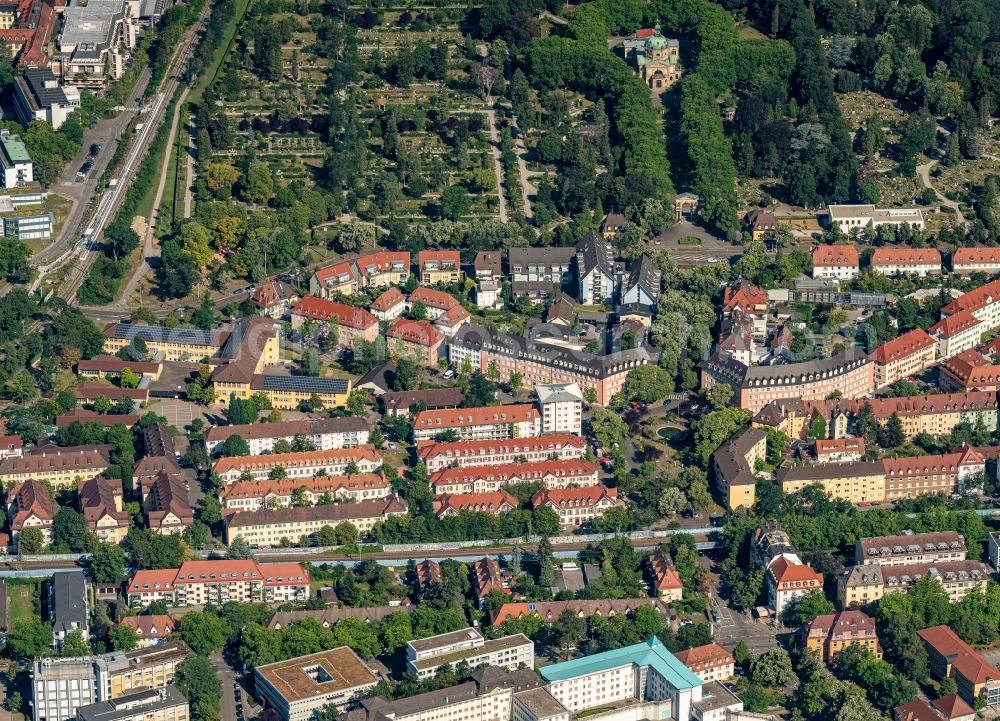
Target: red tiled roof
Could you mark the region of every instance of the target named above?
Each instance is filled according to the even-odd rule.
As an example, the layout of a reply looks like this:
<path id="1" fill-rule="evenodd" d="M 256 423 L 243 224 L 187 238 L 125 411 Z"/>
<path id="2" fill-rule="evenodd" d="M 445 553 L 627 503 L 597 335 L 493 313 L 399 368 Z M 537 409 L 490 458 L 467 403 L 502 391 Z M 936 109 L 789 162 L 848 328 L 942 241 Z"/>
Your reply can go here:
<path id="1" fill-rule="evenodd" d="M 719 668 L 735 663 L 734 655 L 717 643 L 710 643 L 704 645 L 683 650 L 675 654 L 676 659 L 696 673 L 700 671 Z"/>
<path id="2" fill-rule="evenodd" d="M 907 703 L 894 708 L 893 713 L 893 717 L 894 721 L 943 721 L 931 706 L 925 700 L 917 698 Z"/>
<path id="3" fill-rule="evenodd" d="M 976 712 L 960 697 L 953 693 L 935 700 L 931 702 L 931 706 L 938 710 L 948 720 L 971 715 Z"/>
<path id="4" fill-rule="evenodd" d="M 439 518 L 451 511 L 456 512 L 466 511 L 490 513 L 495 515 L 501 512 L 518 508 L 518 500 L 505 490 L 500 491 L 462 494 L 441 494 L 434 497 L 433 506 L 436 514 Z"/>
<path id="5" fill-rule="evenodd" d="M 873 252 L 871 259 L 871 266 L 888 265 L 923 265 L 941 267 L 941 253 L 937 249 L 927 248 L 880 247 Z"/>
<path id="6" fill-rule="evenodd" d="M 943 362 L 939 367 L 941 371 L 951 376 L 964 387 L 974 390 L 981 388 L 992 388 L 1000 385 L 1000 366 L 993 366 L 985 356 L 978 350 L 973 348 L 965 351 Z"/>
<path id="7" fill-rule="evenodd" d="M 338 277 L 346 273 L 348 277 L 343 282 L 356 279 L 356 273 L 354 265 L 350 262 L 342 262 L 317 270 L 315 273 L 316 279 L 324 286 L 334 282 L 338 284 L 343 281 L 338 280 Z"/>
<path id="8" fill-rule="evenodd" d="M 175 630 L 175 621 L 168 615 L 160 615 L 129 616 L 121 619 L 119 624 L 132 628 L 140 639 L 161 639 L 170 635 Z"/>
<path id="9" fill-rule="evenodd" d="M 870 356 L 871 359 L 880 364 L 884 365 L 935 347 L 935 342 L 922 328 L 916 328 L 878 346 Z"/>
<path id="10" fill-rule="evenodd" d="M 531 422 L 540 418 L 540 414 L 532 404 L 515 404 L 511 405 L 469 408 L 425 410 L 416 414 L 413 421 L 413 430 L 459 428 L 468 426 Z"/>
<path id="11" fill-rule="evenodd" d="M 930 333 L 936 335 L 947 338 L 976 326 L 982 323 L 971 312 L 964 310 L 944 318 L 935 324 L 930 329 Z"/>
<path id="12" fill-rule="evenodd" d="M 500 464 L 489 466 L 462 466 L 447 468 L 432 474 L 430 478 L 432 485 L 452 485 L 458 483 L 469 483 L 478 480 L 494 481 L 500 484 L 504 484 L 515 478 L 520 482 L 539 480 L 548 477 L 567 477 L 593 476 L 596 481 L 598 470 L 597 465 L 580 459 L 544 460 L 532 463 L 520 463 Z"/>
<path id="13" fill-rule="evenodd" d="M 444 335 L 436 328 L 426 321 L 422 321 L 398 318 L 386 333 L 386 337 L 426 346 L 434 346 L 443 341 Z"/>
<path id="14" fill-rule="evenodd" d="M 438 251 L 420 251 L 418 255 L 418 267 L 423 270 L 427 262 L 434 261 L 441 263 L 453 263 L 456 270 L 460 265 L 460 255 L 459 251 L 436 250 Z"/>
<path id="15" fill-rule="evenodd" d="M 871 405 L 874 416 L 879 419 L 888 418 L 894 413 L 902 417 L 911 417 L 925 415 L 966 411 L 996 409 L 998 405 L 996 392 L 986 391 L 970 391 L 965 393 L 943 393 L 918 396 L 883 398 L 852 402 L 851 405 L 855 413 L 866 403 Z"/>
<path id="16" fill-rule="evenodd" d="M 1000 264 L 1000 248 L 980 247 L 973 248 L 962 248 L 956 249 L 952 256 L 952 261 L 953 267 L 968 265 L 974 265 L 976 266 Z"/>
<path id="17" fill-rule="evenodd" d="M 947 626 L 941 625 L 920 630 L 918 634 L 925 643 L 950 661 L 953 669 L 959 673 L 973 685 L 978 685 L 990 680 L 1000 680 L 1000 673 L 992 666 L 977 652 L 959 637 Z"/>
<path id="18" fill-rule="evenodd" d="M 768 295 L 765 289 L 750 284 L 740 279 L 737 283 L 729 285 L 725 288 L 722 309 L 725 314 L 739 308 L 747 312 L 752 312 L 755 306 L 762 305 L 766 307 L 768 303 Z"/>
<path id="19" fill-rule="evenodd" d="M 978 465 L 984 463 L 983 456 L 970 446 L 964 446 L 960 451 L 941 455 L 927 455 L 912 457 L 903 457 L 897 458 L 887 457 L 882 460 L 887 478 L 906 477 L 930 475 L 957 474 L 960 466 L 969 465 Z"/>
<path id="20" fill-rule="evenodd" d="M 823 587 L 823 576 L 816 572 L 807 564 L 800 563 L 796 564 L 783 556 L 779 556 L 770 565 L 768 569 L 779 587 L 789 583 L 798 582 L 814 582 L 817 587 Z"/>
<path id="21" fill-rule="evenodd" d="M 370 489 L 386 489 L 390 487 L 388 479 L 383 476 L 372 473 L 360 473 L 351 475 L 334 477 L 330 476 L 260 481 L 238 481 L 219 490 L 219 496 L 221 500 L 261 498 L 271 495 L 281 496 L 292 495 L 299 489 L 303 488 L 312 493 L 320 494 L 328 492 L 332 494 L 342 490 L 355 491 Z"/>
<path id="22" fill-rule="evenodd" d="M 470 312 L 460 305 L 458 305 L 447 311 L 434 320 L 434 325 L 440 327 L 449 328 L 455 328 L 463 323 L 471 317 Z"/>
<path id="23" fill-rule="evenodd" d="M 16 505 L 17 511 L 11 521 L 11 530 L 18 530 L 22 528 L 24 521 L 33 515 L 40 520 L 49 522 L 53 521 L 55 513 L 55 507 L 46 487 L 36 480 L 29 480 L 14 486 L 8 495 L 8 505 Z"/>
<path id="24" fill-rule="evenodd" d="M 430 288 L 424 287 L 417 287 L 410 295 L 409 299 L 411 303 L 420 302 L 429 307 L 442 310 L 448 310 L 460 306 L 460 302 L 448 293 Z"/>
<path id="25" fill-rule="evenodd" d="M 941 309 L 942 315 L 953 315 L 963 310 L 974 312 L 1000 299 L 1000 280 L 994 280 L 976 289 L 964 294 L 946 305 Z"/>
<path id="26" fill-rule="evenodd" d="M 649 562 L 654 575 L 654 585 L 657 591 L 678 590 L 683 588 L 683 584 L 677 572 L 668 558 L 661 549 L 657 549 L 654 553 L 649 556 Z"/>
<path id="27" fill-rule="evenodd" d="M 815 442 L 815 448 L 817 456 L 833 453 L 854 452 L 864 455 L 865 449 L 865 439 L 862 437 L 855 438 L 828 439 L 817 439 Z"/>
<path id="28" fill-rule="evenodd" d="M 575 507 L 595 507 L 604 500 L 617 501 L 617 489 L 609 488 L 601 484 L 591 486 L 559 488 L 550 489 L 542 488 L 531 499 L 532 506 L 536 508 L 546 505 L 551 505 L 562 508 Z"/>
<path id="29" fill-rule="evenodd" d="M 172 592 L 177 578 L 177 569 L 154 569 L 136 571 L 128 585 L 128 592 L 133 593 Z"/>
<path id="30" fill-rule="evenodd" d="M 859 255 L 857 249 L 854 245 L 843 244 L 839 245 L 821 245 L 813 250 L 812 259 L 813 267 L 824 267 L 845 266 L 858 267 L 860 263 Z"/>
<path id="31" fill-rule="evenodd" d="M 292 314 L 316 320 L 328 321 L 334 318 L 339 325 L 361 330 L 365 330 L 377 324 L 378 320 L 370 313 L 364 309 L 312 296 L 305 296 L 291 310 Z"/>
<path id="32" fill-rule="evenodd" d="M 405 302 L 405 298 L 398 288 L 394 287 L 390 287 L 371 303 L 369 308 L 379 312 L 386 312 Z"/>
<path id="33" fill-rule="evenodd" d="M 281 454 L 272 454 L 226 458 L 216 461 L 213 466 L 213 473 L 224 473 L 232 469 L 259 468 L 271 468 L 279 465 L 285 467 L 299 466 L 313 463 L 336 462 L 340 461 L 347 462 L 351 460 L 369 460 L 375 462 L 381 461 L 381 454 L 373 445 L 363 445 L 351 448 L 296 452 Z"/>
<path id="34" fill-rule="evenodd" d="M 392 271 L 395 263 L 400 273 L 404 270 L 409 274 L 410 258 L 410 253 L 406 251 L 393 252 L 387 251 L 380 251 L 359 257 L 356 262 L 361 274 L 366 277 L 372 274 Z"/>
<path id="35" fill-rule="evenodd" d="M 837 613 L 818 616 L 805 626 L 805 632 L 807 636 L 831 637 L 835 638 L 845 634 L 850 636 L 873 637 L 877 634 L 874 620 L 862 611 L 849 610 Z"/>
<path id="36" fill-rule="evenodd" d="M 535 438 L 474 441 L 438 442 L 417 443 L 417 457 L 423 459 L 447 455 L 457 457 L 491 455 L 532 451 L 553 450 L 566 447 L 584 448 L 586 444 L 583 438 L 568 433 L 562 434 L 546 434 Z"/>

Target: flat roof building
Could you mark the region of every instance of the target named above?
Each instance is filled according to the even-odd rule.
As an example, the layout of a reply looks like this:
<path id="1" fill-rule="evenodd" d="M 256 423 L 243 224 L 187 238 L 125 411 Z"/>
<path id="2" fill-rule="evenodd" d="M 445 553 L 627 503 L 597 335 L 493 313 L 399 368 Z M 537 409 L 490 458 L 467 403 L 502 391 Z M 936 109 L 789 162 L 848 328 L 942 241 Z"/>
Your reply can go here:
<path id="1" fill-rule="evenodd" d="M 58 129 L 70 114 L 80 106 L 80 94 L 78 88 L 71 86 L 61 86 L 52 71 L 47 68 L 27 68 L 24 73 L 15 78 L 14 93 L 14 109 L 19 121 L 28 126 L 32 120 L 39 119 L 48 122 L 54 129 Z"/>
<path id="2" fill-rule="evenodd" d="M 189 721 L 189 707 L 188 702 L 175 685 L 171 684 L 163 688 L 155 689 L 144 689 L 107 701 L 101 701 L 81 707 L 77 710 L 76 721 Z"/>
<path id="3" fill-rule="evenodd" d="M 268 706 L 276 711 L 284 721 L 307 721 L 313 713 L 328 704 L 334 704 L 341 708 L 378 683 L 378 678 L 373 670 L 364 664 L 354 651 L 345 646 L 262 666 L 255 668 L 255 684 L 257 693 Z"/>
<path id="4" fill-rule="evenodd" d="M 454 667 L 463 662 L 473 668 L 483 665 L 514 671 L 521 667 L 532 668 L 534 664 L 534 643 L 521 633 L 487 641 L 476 629 L 467 628 L 406 643 L 407 667 L 421 679 L 429 678 L 437 674 L 444 667 Z"/>

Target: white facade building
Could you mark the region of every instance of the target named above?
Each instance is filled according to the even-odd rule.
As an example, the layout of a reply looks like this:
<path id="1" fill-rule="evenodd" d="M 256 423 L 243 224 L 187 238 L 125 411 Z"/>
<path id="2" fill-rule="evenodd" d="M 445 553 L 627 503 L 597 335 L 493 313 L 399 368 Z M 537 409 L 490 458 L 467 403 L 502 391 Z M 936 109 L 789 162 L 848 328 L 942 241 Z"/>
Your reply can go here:
<path id="1" fill-rule="evenodd" d="M 33 181 L 33 164 L 19 135 L 13 135 L 6 129 L 1 129 L 0 134 L 0 167 L 3 173 L 3 187 L 9 189 L 23 186 Z"/>
<path id="2" fill-rule="evenodd" d="M 581 389 L 577 383 L 567 384 L 537 384 L 535 389 L 541 414 L 541 433 L 568 433 L 582 436 L 582 423 L 583 397 Z"/>
<path id="3" fill-rule="evenodd" d="M 250 455 L 260 455 L 273 452 L 274 445 L 282 440 L 290 444 L 299 436 L 320 451 L 352 448 L 369 443 L 369 426 L 365 420 L 357 417 L 344 417 L 329 419 L 291 421 L 224 426 L 212 426 L 205 433 L 205 444 L 210 455 L 216 454 L 231 435 L 242 437 L 250 448 Z"/>
<path id="4" fill-rule="evenodd" d="M 444 667 L 454 667 L 463 662 L 473 668 L 483 665 L 502 668 L 511 671 L 534 667 L 534 646 L 532 641 L 522 634 L 487 640 L 475 629 L 468 628 L 406 643 L 407 667 L 421 679 L 433 677 Z"/>
<path id="5" fill-rule="evenodd" d="M 925 224 L 922 212 L 919 208 L 880 209 L 871 204 L 859 204 L 857 205 L 829 205 L 827 210 L 830 223 L 839 225 L 844 232 L 848 233 L 852 230 L 867 230 L 874 229 L 882 225 L 908 225 L 916 229 L 924 230 Z"/>
<path id="6" fill-rule="evenodd" d="M 33 721 L 67 721 L 74 718 L 79 707 L 91 704 L 98 700 L 97 687 L 93 659 L 85 657 L 45 658 L 35 661 L 32 676 L 33 700 Z"/>

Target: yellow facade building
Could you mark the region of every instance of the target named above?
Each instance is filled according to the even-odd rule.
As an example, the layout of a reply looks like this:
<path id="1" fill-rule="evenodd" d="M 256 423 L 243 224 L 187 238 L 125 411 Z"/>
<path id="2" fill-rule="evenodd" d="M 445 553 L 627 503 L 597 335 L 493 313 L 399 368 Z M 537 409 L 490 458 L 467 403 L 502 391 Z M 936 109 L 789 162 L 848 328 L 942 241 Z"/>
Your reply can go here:
<path id="1" fill-rule="evenodd" d="M 848 501 L 855 505 L 865 503 L 881 503 L 885 498 L 885 486 L 886 480 L 883 463 L 879 462 L 851 462 L 786 468 L 780 469 L 776 475 L 784 494 L 794 494 L 811 485 L 820 485 L 826 493 L 837 499 Z"/>

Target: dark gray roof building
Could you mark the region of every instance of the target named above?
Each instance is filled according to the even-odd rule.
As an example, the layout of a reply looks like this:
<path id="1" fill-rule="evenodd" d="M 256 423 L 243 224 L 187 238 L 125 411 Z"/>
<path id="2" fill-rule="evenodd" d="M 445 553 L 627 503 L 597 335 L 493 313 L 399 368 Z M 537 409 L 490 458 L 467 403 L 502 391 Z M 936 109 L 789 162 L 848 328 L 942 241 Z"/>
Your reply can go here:
<path id="1" fill-rule="evenodd" d="M 138 690 L 116 698 L 79 707 L 77 711 L 77 721 L 143 721 L 149 718 L 169 718 L 173 716 L 167 713 L 170 709 L 187 706 L 188 702 L 173 683 L 163 688 Z"/>
<path id="2" fill-rule="evenodd" d="M 57 643 L 61 644 L 69 633 L 77 629 L 82 631 L 84 638 L 88 636 L 88 612 L 86 594 L 86 581 L 82 571 L 76 570 L 68 572 L 55 573 L 52 580 L 50 602 L 50 618 Z"/>

